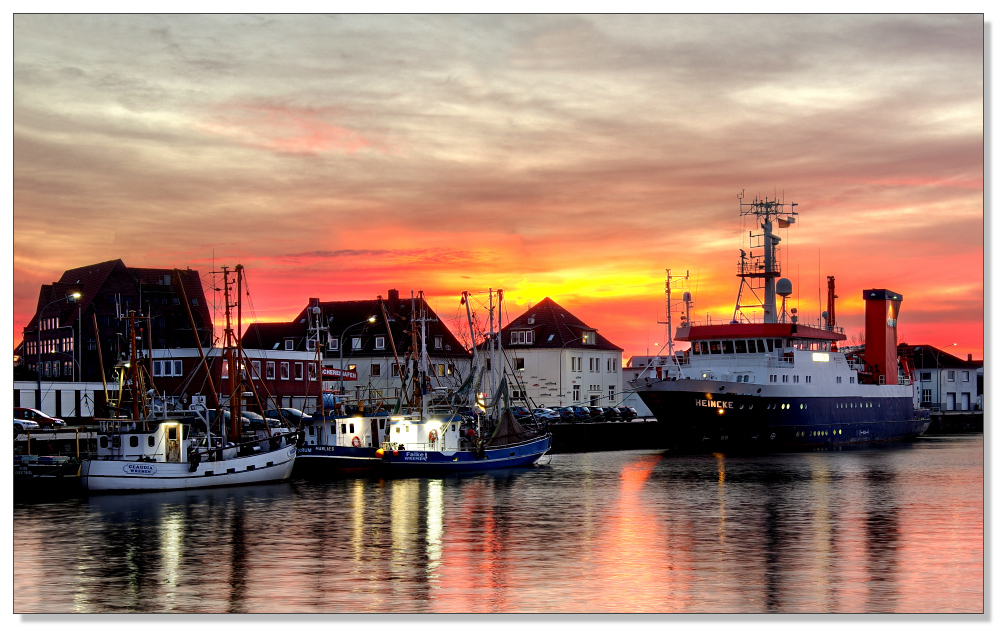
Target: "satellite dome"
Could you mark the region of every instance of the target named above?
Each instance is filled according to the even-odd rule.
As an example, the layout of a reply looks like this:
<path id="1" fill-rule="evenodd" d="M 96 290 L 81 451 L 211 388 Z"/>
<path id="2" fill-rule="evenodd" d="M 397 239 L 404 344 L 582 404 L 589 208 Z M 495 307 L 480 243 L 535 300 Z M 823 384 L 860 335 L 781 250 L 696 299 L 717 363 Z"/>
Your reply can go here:
<path id="1" fill-rule="evenodd" d="M 786 278 L 779 278 L 776 284 L 776 293 L 781 296 L 786 297 L 792 294 L 792 284 L 790 280 Z"/>

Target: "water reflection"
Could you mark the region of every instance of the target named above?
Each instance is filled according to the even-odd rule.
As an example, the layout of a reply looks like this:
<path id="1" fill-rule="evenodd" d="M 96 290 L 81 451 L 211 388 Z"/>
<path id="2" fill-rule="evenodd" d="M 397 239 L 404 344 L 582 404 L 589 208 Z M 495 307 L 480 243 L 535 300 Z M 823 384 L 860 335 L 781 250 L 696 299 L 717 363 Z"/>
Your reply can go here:
<path id="1" fill-rule="evenodd" d="M 674 456 L 657 451 L 554 455 L 549 466 L 506 472 L 428 479 L 342 479 L 187 492 L 98 497 L 15 506 L 15 611 L 20 612 L 182 611 L 187 612 L 837 612 L 982 611 L 982 438 L 895 450 L 758 456 Z"/>

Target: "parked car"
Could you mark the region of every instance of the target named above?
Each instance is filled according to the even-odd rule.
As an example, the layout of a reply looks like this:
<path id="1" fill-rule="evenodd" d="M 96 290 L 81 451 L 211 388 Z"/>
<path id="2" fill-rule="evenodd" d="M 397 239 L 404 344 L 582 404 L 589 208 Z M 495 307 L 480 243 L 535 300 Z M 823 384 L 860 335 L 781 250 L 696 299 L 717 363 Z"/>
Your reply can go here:
<path id="1" fill-rule="evenodd" d="M 516 420 L 520 421 L 527 420 L 532 418 L 532 412 L 528 408 L 521 406 L 512 406 L 510 409 L 514 416 Z"/>
<path id="2" fill-rule="evenodd" d="M 532 410 L 536 418 L 542 419 L 548 421 L 556 421 L 561 420 L 561 415 L 553 409 L 547 408 L 536 408 Z"/>
<path id="3" fill-rule="evenodd" d="M 579 421 L 587 421 L 591 420 L 591 414 L 589 409 L 585 407 L 579 406 L 572 406 L 570 409 L 576 414 Z"/>
<path id="4" fill-rule="evenodd" d="M 638 417 L 637 413 L 634 408 L 626 406 L 619 406 L 617 409 L 623 421 L 630 421 Z"/>
<path id="5" fill-rule="evenodd" d="M 26 430 L 30 430 L 39 429 L 39 424 L 31 420 L 21 419 L 14 418 L 14 428 L 15 434 L 22 432 Z"/>
<path id="6" fill-rule="evenodd" d="M 568 407 L 557 407 L 552 409 L 559 415 L 561 422 L 575 422 L 579 420 L 576 414 Z"/>
<path id="7" fill-rule="evenodd" d="M 54 429 L 67 426 L 64 420 L 50 416 L 36 409 L 32 408 L 14 407 L 14 419 L 18 420 L 33 421 L 38 426 L 35 428 L 48 429 Z"/>
<path id="8" fill-rule="evenodd" d="M 586 409 L 590 412 L 591 420 L 598 421 L 602 421 L 607 420 L 604 416 L 604 412 L 602 408 L 594 406 L 588 406 Z"/>
<path id="9" fill-rule="evenodd" d="M 301 427 L 303 419 L 309 420 L 311 417 L 300 410 L 293 408 L 280 408 L 268 410 L 264 413 L 266 418 L 279 420 L 283 419 L 289 424 L 294 427 Z"/>
<path id="10" fill-rule="evenodd" d="M 621 415 L 616 408 L 612 407 L 604 407 L 602 408 L 606 420 L 609 421 L 617 422 L 622 420 Z"/>

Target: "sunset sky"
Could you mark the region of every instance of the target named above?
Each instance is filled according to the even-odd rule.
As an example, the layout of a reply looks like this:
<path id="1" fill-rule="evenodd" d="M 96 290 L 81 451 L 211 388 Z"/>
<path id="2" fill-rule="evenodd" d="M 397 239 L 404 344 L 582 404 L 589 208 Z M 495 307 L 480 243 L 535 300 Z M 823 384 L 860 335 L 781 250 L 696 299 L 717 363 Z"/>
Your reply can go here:
<path id="1" fill-rule="evenodd" d="M 244 264 L 260 321 L 290 320 L 313 296 L 325 300 L 368 299 L 396 287 L 404 297 L 421 288 L 444 319 L 457 318 L 459 292 L 504 287 L 511 319 L 548 295 L 633 356 L 656 352 L 665 334 L 664 270 L 691 275 L 695 320 L 731 318 L 738 287 L 737 259 L 749 227 L 740 217 L 737 195 L 779 197 L 798 204 L 799 223 L 781 232 L 783 271 L 796 289 L 789 301 L 809 324 L 826 308 L 826 275 L 836 276 L 838 321 L 850 338 L 863 329 L 863 288 L 888 288 L 904 295 L 899 322 L 900 341 L 947 346 L 959 357 L 982 358 L 984 337 L 983 16 L 670 16 L 188 16 L 16 15 L 13 21 L 13 344 L 34 312 L 40 284 L 53 282 L 67 269 L 118 258 L 133 267 L 192 267 L 207 276 L 213 266 Z"/>

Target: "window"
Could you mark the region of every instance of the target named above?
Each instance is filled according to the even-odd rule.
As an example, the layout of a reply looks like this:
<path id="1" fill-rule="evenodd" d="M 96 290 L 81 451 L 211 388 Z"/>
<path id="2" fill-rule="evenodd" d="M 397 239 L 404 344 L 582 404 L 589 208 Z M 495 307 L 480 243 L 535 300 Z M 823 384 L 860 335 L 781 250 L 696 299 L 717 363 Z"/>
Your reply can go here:
<path id="1" fill-rule="evenodd" d="M 921 392 L 921 398 L 922 404 L 932 404 L 932 389 L 923 389 Z"/>
<path id="2" fill-rule="evenodd" d="M 617 358 L 610 358 L 607 360 L 608 372 L 612 372 L 612 373 L 617 371 Z"/>
<path id="3" fill-rule="evenodd" d="M 434 348 L 437 349 L 442 349 L 443 347 L 443 337 L 441 336 L 435 336 L 434 339 Z"/>
<path id="4" fill-rule="evenodd" d="M 370 375 L 374 377 L 380 376 L 381 372 L 381 365 L 376 363 L 372 363 L 370 370 Z"/>
<path id="5" fill-rule="evenodd" d="M 518 345 L 533 344 L 534 338 L 534 331 L 530 330 L 522 330 L 520 331 L 512 331 L 510 341 L 511 345 Z"/>
<path id="6" fill-rule="evenodd" d="M 375 339 L 375 350 L 381 350 L 385 349 L 385 336 L 377 336 Z"/>
<path id="7" fill-rule="evenodd" d="M 851 377 L 850 378 L 850 383 L 855 383 L 855 377 L 853 376 Z"/>
<path id="8" fill-rule="evenodd" d="M 579 402 L 580 400 L 580 385 L 573 385 L 573 396 L 572 400 L 575 402 Z"/>
<path id="9" fill-rule="evenodd" d="M 182 360 L 173 360 L 173 376 L 180 376 L 184 373 L 182 369 L 183 365 Z"/>
<path id="10" fill-rule="evenodd" d="M 294 340 L 292 339 L 285 339 L 284 342 L 284 349 L 288 351 L 290 351 L 294 350 L 294 345 L 295 347 Z"/>
<path id="11" fill-rule="evenodd" d="M 582 357 L 577 357 L 573 356 L 575 357 L 571 357 L 571 371 L 576 372 L 582 372 Z"/>
<path id="12" fill-rule="evenodd" d="M 266 380 L 275 380 L 275 361 L 267 361 L 266 364 Z"/>
<path id="13" fill-rule="evenodd" d="M 339 339 L 335 338 L 329 340 L 329 349 L 332 351 L 338 351 L 339 349 Z"/>
<path id="14" fill-rule="evenodd" d="M 963 377 L 962 381 L 965 382 L 969 382 L 970 380 L 970 375 L 969 371 L 963 371 Z"/>
<path id="15" fill-rule="evenodd" d="M 53 376 L 55 377 L 59 377 L 60 375 L 60 364 L 58 361 L 54 361 L 53 363 L 52 361 L 52 366 Z"/>
<path id="16" fill-rule="evenodd" d="M 710 354 L 721 354 L 722 351 L 720 342 L 716 341 L 710 341 L 709 344 Z"/>
<path id="17" fill-rule="evenodd" d="M 727 340 L 722 342 L 723 354 L 734 354 L 734 346 L 733 341 Z"/>
<path id="18" fill-rule="evenodd" d="M 842 383 L 842 378 L 841 376 L 837 376 L 836 379 L 836 383 Z"/>
<path id="19" fill-rule="evenodd" d="M 352 350 L 360 350 L 361 348 L 361 337 L 352 337 Z"/>
<path id="20" fill-rule="evenodd" d="M 769 375 L 769 382 L 774 383 L 778 382 L 777 381 L 777 375 L 772 375 Z M 838 379 L 839 381 L 839 376 Z"/>
<path id="21" fill-rule="evenodd" d="M 283 380 L 289 380 L 289 362 L 280 362 L 280 378 Z"/>
<path id="22" fill-rule="evenodd" d="M 524 369 L 525 362 L 524 358 L 515 358 L 515 369 L 519 371 L 523 371 Z"/>
<path id="23" fill-rule="evenodd" d="M 152 365 L 153 371 L 153 377 L 158 377 L 162 376 L 161 362 L 155 360 Z"/>
<path id="24" fill-rule="evenodd" d="M 734 346 L 735 344 L 735 353 L 746 353 L 747 349 L 746 340 L 736 340 Z"/>
<path id="25" fill-rule="evenodd" d="M 315 351 L 316 347 L 316 343 L 315 339 L 307 339 L 306 344 L 306 349 L 309 351 Z"/>
<path id="26" fill-rule="evenodd" d="M 932 377 L 932 373 L 930 372 L 921 372 L 920 375 L 920 381 L 928 382 L 931 381 Z"/>
<path id="27" fill-rule="evenodd" d="M 811 376 L 807 375 L 805 378 L 805 382 L 807 383 L 811 383 Z"/>
<path id="28" fill-rule="evenodd" d="M 947 372 L 947 381 L 952 382 L 956 381 L 955 380 L 955 372 L 954 370 L 950 370 L 948 371 Z"/>
<path id="29" fill-rule="evenodd" d="M 394 377 L 399 377 L 399 365 L 395 363 L 394 363 L 392 364 L 391 365 L 391 376 Z"/>
<path id="30" fill-rule="evenodd" d="M 134 448 L 138 447 L 139 443 L 138 436 L 133 435 L 129 437 L 129 443 L 130 447 Z"/>
<path id="31" fill-rule="evenodd" d="M 788 381 L 788 375 L 782 375 L 782 381 L 783 383 L 787 383 Z"/>
<path id="32" fill-rule="evenodd" d="M 609 403 L 613 405 L 615 402 L 615 392 L 616 388 L 613 384 L 608 386 L 608 391 Z"/>
<path id="33" fill-rule="evenodd" d="M 221 379 L 229 379 L 229 362 L 224 360 L 221 364 Z"/>
<path id="34" fill-rule="evenodd" d="M 799 377 L 798 375 L 794 375 L 793 377 L 793 381 L 794 383 L 798 383 L 799 381 Z"/>
<path id="35" fill-rule="evenodd" d="M 582 337 L 582 343 L 591 345 L 596 344 L 596 331 L 584 331 Z"/>
<path id="36" fill-rule="evenodd" d="M 308 362 L 307 367 L 308 377 L 310 381 L 317 381 L 317 365 L 313 362 Z"/>
<path id="37" fill-rule="evenodd" d="M 304 378 L 303 373 L 303 362 L 295 362 L 295 380 L 301 380 Z"/>
<path id="38" fill-rule="evenodd" d="M 747 349 L 747 352 L 751 353 L 755 353 L 757 351 L 756 346 L 756 340 L 747 340 L 745 341 Z M 737 351 L 739 347 L 740 341 L 737 341 Z"/>
<path id="39" fill-rule="evenodd" d="M 445 374 L 445 364 L 437 364 L 437 375 L 440 376 L 444 376 Z"/>

